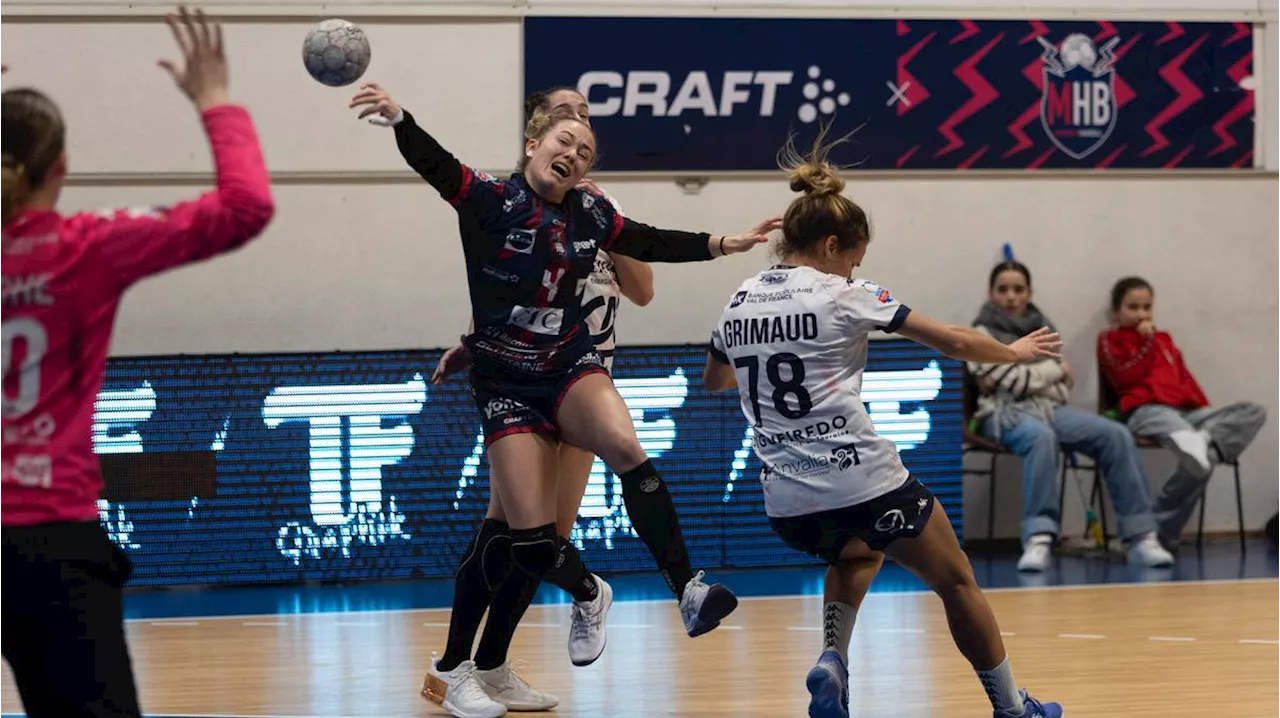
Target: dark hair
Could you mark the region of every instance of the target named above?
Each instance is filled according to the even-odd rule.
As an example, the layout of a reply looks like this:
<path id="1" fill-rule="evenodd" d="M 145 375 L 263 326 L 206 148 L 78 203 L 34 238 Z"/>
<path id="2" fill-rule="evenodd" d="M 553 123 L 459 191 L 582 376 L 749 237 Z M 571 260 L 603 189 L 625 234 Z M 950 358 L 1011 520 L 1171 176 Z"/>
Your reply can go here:
<path id="1" fill-rule="evenodd" d="M 1114 286 L 1111 291 L 1111 308 L 1113 312 L 1119 310 L 1127 293 L 1132 290 L 1139 289 L 1146 289 L 1154 295 L 1154 289 L 1145 279 L 1135 276 L 1131 276 L 1120 279 Z"/>
<path id="2" fill-rule="evenodd" d="M 525 98 L 524 105 L 524 120 L 526 124 L 530 122 L 538 111 L 546 113 L 551 112 L 550 98 L 555 92 L 566 91 L 580 94 L 574 86 L 558 85 L 532 93 Z"/>
<path id="3" fill-rule="evenodd" d="M 5 90 L 2 95 L 2 128 L 3 166 L 0 182 L 2 193 L 2 222 L 7 225 L 29 200 L 32 192 L 40 187 L 53 165 L 63 153 L 65 142 L 65 127 L 60 111 L 54 102 L 38 90 L 27 88 Z"/>
<path id="4" fill-rule="evenodd" d="M 781 249 L 784 255 L 791 252 L 806 253 L 824 238 L 835 235 L 841 250 L 849 250 L 871 240 L 871 229 L 866 212 L 855 203 L 841 194 L 846 185 L 837 168 L 828 161 L 831 150 L 848 139 L 848 135 L 825 145 L 824 141 L 829 126 L 823 126 L 807 156 L 801 156 L 794 147 L 794 135 L 790 136 L 778 155 L 778 166 L 787 172 L 791 190 L 804 193 L 790 203 L 783 217 Z"/>
<path id="5" fill-rule="evenodd" d="M 1025 279 L 1029 290 L 1032 285 L 1031 275 L 1029 269 L 1023 264 L 1015 260 L 1007 260 L 996 265 L 991 271 L 989 278 L 989 291 L 993 290 L 1000 274 L 1007 271 L 1015 271 L 1021 273 Z"/>

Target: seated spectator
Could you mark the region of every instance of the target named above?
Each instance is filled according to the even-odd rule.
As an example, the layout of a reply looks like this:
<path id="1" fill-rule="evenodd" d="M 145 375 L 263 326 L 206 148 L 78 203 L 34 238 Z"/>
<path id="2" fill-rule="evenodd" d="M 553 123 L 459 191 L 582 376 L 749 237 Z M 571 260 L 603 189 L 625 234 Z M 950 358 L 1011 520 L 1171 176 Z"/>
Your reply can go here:
<path id="1" fill-rule="evenodd" d="M 1021 534 L 1024 550 L 1017 569 L 1024 571 L 1045 571 L 1050 565 L 1052 547 L 1060 535 L 1060 509 L 1057 476 L 1061 447 L 1088 455 L 1099 464 L 1117 514 L 1118 529 L 1131 564 L 1149 567 L 1172 565 L 1173 557 L 1158 542 L 1147 481 L 1133 438 L 1124 425 L 1101 416 L 1065 405 L 1075 378 L 1066 361 L 1046 360 L 1031 364 L 1011 365 L 968 363 L 968 369 L 979 388 L 977 419 L 979 432 L 1023 458 L 1024 512 Z M 1030 271 L 1020 262 L 1010 261 L 997 265 L 989 276 L 989 299 L 974 322 L 976 328 L 1007 344 L 1041 327 L 1053 325 L 1032 302 Z"/>
<path id="2" fill-rule="evenodd" d="M 1179 467 L 1164 485 L 1153 505 L 1160 539 L 1168 547 L 1175 546 L 1216 464 L 1234 460 L 1247 448 L 1267 419 L 1265 408 L 1247 401 L 1212 408 L 1168 332 L 1158 331 L 1153 320 L 1154 289 L 1140 277 L 1127 277 L 1116 283 L 1111 292 L 1111 320 L 1114 328 L 1098 334 L 1097 355 L 1103 378 L 1119 398 L 1119 406 L 1100 408 L 1117 410 L 1134 435 L 1152 438 L 1171 450 L 1179 459 Z"/>

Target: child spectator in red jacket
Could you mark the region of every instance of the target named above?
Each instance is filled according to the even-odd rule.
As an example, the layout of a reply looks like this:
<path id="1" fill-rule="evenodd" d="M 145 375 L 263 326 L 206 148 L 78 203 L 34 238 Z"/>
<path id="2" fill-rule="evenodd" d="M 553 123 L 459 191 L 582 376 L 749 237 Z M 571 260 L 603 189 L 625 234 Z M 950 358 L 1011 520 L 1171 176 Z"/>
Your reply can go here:
<path id="1" fill-rule="evenodd" d="M 1148 282 L 1138 277 L 1126 277 L 1115 284 L 1111 294 L 1111 317 L 1114 328 L 1098 334 L 1097 355 L 1102 374 L 1120 401 L 1117 408 L 1133 434 L 1154 439 L 1177 454 L 1180 466 L 1164 485 L 1153 506 L 1161 540 L 1166 546 L 1175 546 L 1216 464 L 1236 459 L 1250 444 L 1266 420 L 1266 409 L 1252 402 L 1241 402 L 1213 408 L 1185 364 L 1169 333 L 1157 330 L 1153 321 L 1154 290 Z"/>

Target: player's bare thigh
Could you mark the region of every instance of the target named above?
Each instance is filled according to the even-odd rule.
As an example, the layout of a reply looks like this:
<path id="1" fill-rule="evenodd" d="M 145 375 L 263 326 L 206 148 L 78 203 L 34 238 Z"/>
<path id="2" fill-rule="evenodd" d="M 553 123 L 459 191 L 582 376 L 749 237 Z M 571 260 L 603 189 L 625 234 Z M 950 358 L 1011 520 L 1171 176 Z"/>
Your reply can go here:
<path id="1" fill-rule="evenodd" d="M 503 519 L 514 530 L 535 528 L 557 521 L 557 472 L 559 443 L 545 435 L 533 433 L 518 433 L 499 438 L 488 447 L 486 452 L 490 463 L 490 484 L 491 490 L 490 517 Z M 492 515 L 496 507 L 501 516 Z"/>

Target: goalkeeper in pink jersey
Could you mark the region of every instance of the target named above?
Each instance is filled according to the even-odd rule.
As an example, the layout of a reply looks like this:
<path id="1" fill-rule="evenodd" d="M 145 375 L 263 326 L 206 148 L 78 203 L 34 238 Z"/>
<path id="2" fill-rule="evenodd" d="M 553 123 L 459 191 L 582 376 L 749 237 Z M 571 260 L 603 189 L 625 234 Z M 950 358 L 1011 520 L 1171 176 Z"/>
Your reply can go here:
<path id="1" fill-rule="evenodd" d="M 122 588 L 130 573 L 129 558 L 109 540 L 98 521 L 97 500 L 102 487 L 91 435 L 95 399 L 101 386 L 115 314 L 122 294 L 139 279 L 235 249 L 262 233 L 274 211 L 268 176 L 254 127 L 245 109 L 230 103 L 221 27 L 184 8 L 166 19 L 186 60 L 182 66 L 160 61 L 199 111 L 214 152 L 218 188 L 196 199 L 164 210 L 62 215 L 55 208 L 67 174 L 64 122 L 58 109 L 46 95 L 29 88 L 3 92 L 3 438 L 0 515 L 2 541 L 3 655 L 12 668 L 28 716 L 140 716 L 123 623 Z"/>

